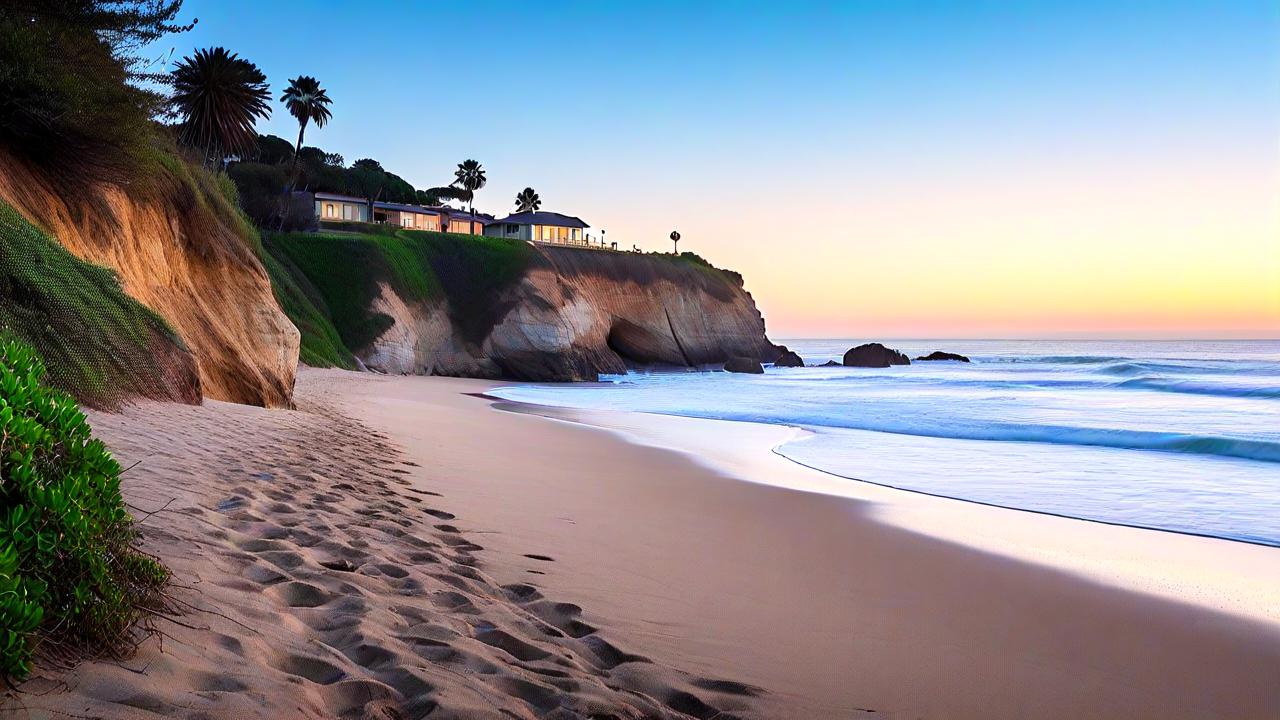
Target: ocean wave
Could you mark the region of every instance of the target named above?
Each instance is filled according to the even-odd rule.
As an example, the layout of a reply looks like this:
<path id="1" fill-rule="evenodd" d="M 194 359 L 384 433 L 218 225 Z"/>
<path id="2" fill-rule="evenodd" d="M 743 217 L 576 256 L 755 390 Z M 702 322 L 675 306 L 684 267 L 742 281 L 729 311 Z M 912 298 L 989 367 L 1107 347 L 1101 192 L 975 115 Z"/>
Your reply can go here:
<path id="1" fill-rule="evenodd" d="M 1030 356 L 1016 357 L 975 355 L 971 358 L 977 363 L 1029 365 L 1101 366 L 1094 367 L 1070 368 L 1078 372 L 1098 373 L 1116 376 L 1132 376 L 1146 373 L 1256 375 L 1280 377 L 1280 362 L 1262 359 L 1245 359 L 1239 360 L 1220 358 L 1210 360 L 1190 358 L 1166 358 L 1142 360 L 1119 356 Z"/>
<path id="2" fill-rule="evenodd" d="M 1089 428 L 1067 426 L 1002 424 L 998 423 L 975 426 L 958 425 L 945 427 L 920 424 L 863 422 L 815 422 L 810 418 L 789 422 L 781 418 L 774 418 L 775 423 L 892 433 L 916 436 L 968 440 L 1016 442 L 1031 442 L 1100 447 L 1116 449 L 1173 452 L 1280 463 L 1280 441 L 1151 431 Z"/>
<path id="3" fill-rule="evenodd" d="M 986 379 L 979 376 L 961 377 L 912 377 L 901 374 L 879 376 L 867 375 L 787 378 L 781 382 L 797 385 L 816 383 L 860 386 L 901 385 L 905 391 L 917 388 L 1008 391 L 1025 390 L 1057 390 L 1124 389 L 1237 398 L 1280 399 L 1280 377 L 1271 385 L 1237 385 L 1194 379 L 1174 379 L 1156 375 L 1135 376 L 1117 380 L 1115 375 L 1096 377 L 1081 375 L 1058 377 L 1017 377 L 1005 379 Z M 1122 378 L 1129 373 L 1118 373 Z"/>
<path id="4" fill-rule="evenodd" d="M 1280 385 L 1263 387 L 1255 386 L 1235 386 L 1186 380 L 1172 380 L 1156 376 L 1154 377 L 1139 377 L 1116 383 L 1115 386 L 1121 388 L 1228 397 L 1280 399 Z"/>
<path id="5" fill-rule="evenodd" d="M 1130 377 L 1136 376 L 1153 371 L 1155 369 L 1149 364 L 1127 361 L 1119 361 L 1106 364 L 1095 371 L 1102 374 L 1113 376 Z"/>
<path id="6" fill-rule="evenodd" d="M 971 359 L 980 358 L 986 362 L 999 363 L 1021 363 L 1066 364 L 1098 364 L 1123 360 L 1124 357 L 1106 356 L 1073 355 L 1019 356 L 991 355 L 993 356 L 970 356 Z"/>

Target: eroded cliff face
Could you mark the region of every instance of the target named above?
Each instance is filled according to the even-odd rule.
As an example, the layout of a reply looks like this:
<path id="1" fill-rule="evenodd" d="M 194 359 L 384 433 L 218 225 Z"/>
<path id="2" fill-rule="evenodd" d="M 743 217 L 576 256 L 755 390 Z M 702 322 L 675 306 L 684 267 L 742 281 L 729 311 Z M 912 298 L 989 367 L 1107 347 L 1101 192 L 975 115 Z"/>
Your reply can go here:
<path id="1" fill-rule="evenodd" d="M 209 197 L 209 189 L 170 178 L 162 179 L 143 201 L 110 186 L 96 187 L 70 202 L 22 164 L 0 154 L 0 196 L 36 225 L 45 229 L 78 258 L 115 270 L 126 293 L 165 318 L 188 348 L 199 378 L 198 392 L 172 393 L 168 399 L 198 402 L 200 397 L 265 406 L 288 406 L 291 402 L 298 357 L 299 332 L 278 307 L 268 277 L 249 243 L 247 229 L 236 225 L 240 218 L 226 212 L 226 199 Z M 209 209 L 215 201 L 222 202 L 222 213 Z"/>
<path id="2" fill-rule="evenodd" d="M 368 368 L 391 373 L 436 374 L 554 381 L 595 380 L 599 373 L 623 373 L 628 366 L 649 365 L 694 366 L 722 363 L 734 356 L 772 361 L 779 352 L 766 338 L 764 322 L 751 297 L 733 274 L 668 258 L 594 250 L 540 246 L 523 278 L 494 301 L 503 309 L 499 319 L 482 339 L 466 339 L 453 324 L 447 301 L 407 302 L 385 283 L 372 308 L 394 319 L 390 328 L 357 355 Z"/>

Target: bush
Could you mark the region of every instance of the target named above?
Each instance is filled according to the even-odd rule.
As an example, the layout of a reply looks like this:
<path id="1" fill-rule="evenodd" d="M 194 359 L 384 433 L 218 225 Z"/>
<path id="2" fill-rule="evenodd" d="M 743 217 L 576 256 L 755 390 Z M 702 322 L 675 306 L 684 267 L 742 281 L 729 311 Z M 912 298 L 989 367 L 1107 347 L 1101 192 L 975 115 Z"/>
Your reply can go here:
<path id="1" fill-rule="evenodd" d="M 271 227 L 278 218 L 284 189 L 287 184 L 287 170 L 282 166 L 252 162 L 238 162 L 228 167 L 227 174 L 235 185 L 241 207 L 247 216 L 259 227 Z"/>
<path id="2" fill-rule="evenodd" d="M 136 532 L 120 493 L 120 468 L 101 442 L 92 438 L 85 416 L 69 396 L 42 384 L 45 366 L 30 347 L 0 336 L 0 670 L 7 678 L 27 675 L 38 638 L 71 645 L 85 652 L 117 654 L 130 646 L 133 625 L 146 608 L 155 608 L 168 571 L 135 548 Z"/>
<path id="3" fill-rule="evenodd" d="M 125 182 L 134 176 L 154 134 L 151 118 L 162 106 L 161 95 L 138 85 L 131 71 L 136 59 L 129 50 L 179 28 L 170 24 L 177 13 L 180 1 L 121 0 L 42 1 L 16 0 L 0 6 L 0 145 L 44 169 L 70 195 L 93 181 Z"/>

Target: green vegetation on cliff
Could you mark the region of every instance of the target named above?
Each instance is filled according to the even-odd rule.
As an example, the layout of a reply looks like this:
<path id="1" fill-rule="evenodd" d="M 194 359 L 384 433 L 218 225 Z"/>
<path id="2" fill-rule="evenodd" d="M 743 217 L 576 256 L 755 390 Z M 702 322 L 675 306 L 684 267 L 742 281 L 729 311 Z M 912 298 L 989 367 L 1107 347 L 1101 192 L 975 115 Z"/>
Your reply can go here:
<path id="1" fill-rule="evenodd" d="M 93 406 L 112 407 L 127 395 L 158 396 L 161 382 L 192 383 L 198 400 L 198 379 L 181 379 L 183 368 L 174 366 L 174 354 L 185 354 L 185 345 L 161 317 L 125 294 L 112 271 L 77 259 L 54 239 L 26 220 L 10 206 L 0 201 L 0 328 L 37 348 L 47 364 L 50 384 Z"/>
<path id="2" fill-rule="evenodd" d="M 0 335 L 0 506 L 0 675 L 17 678 L 28 674 L 32 656 L 39 642 L 53 642 L 61 651 L 118 654 L 132 645 L 132 622 L 159 606 L 159 591 L 168 573 L 158 562 L 137 550 L 134 523 L 120 494 L 120 467 L 100 441 L 93 439 L 84 415 L 68 395 L 41 384 L 46 368 L 31 348 Z"/>
<path id="3" fill-rule="evenodd" d="M 502 293 L 520 280 L 535 254 L 527 243 L 490 237 L 403 230 L 385 226 L 362 226 L 360 232 L 266 234 L 263 239 L 268 270 L 282 307 L 302 333 L 302 361 L 310 365 L 352 368 L 354 353 L 364 349 L 391 326 L 391 317 L 370 310 L 383 282 L 407 302 L 447 302 L 450 318 L 463 340 L 479 344 L 505 312 Z"/>

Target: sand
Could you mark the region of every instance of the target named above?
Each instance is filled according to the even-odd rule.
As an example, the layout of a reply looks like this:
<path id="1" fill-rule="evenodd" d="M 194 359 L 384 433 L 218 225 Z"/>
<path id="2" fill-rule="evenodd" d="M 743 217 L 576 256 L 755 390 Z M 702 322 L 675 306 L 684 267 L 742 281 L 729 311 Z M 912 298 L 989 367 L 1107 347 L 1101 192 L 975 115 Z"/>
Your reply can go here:
<path id="1" fill-rule="evenodd" d="M 5 702 L 5 714 L 39 717 L 320 717 L 1081 718 L 1280 718 L 1280 553 L 1273 549 L 1039 516 L 832 480 L 769 453 L 792 431 L 782 428 L 611 413 L 537 411 L 476 397 L 492 383 L 306 370 L 300 374 L 297 412 L 207 402 L 202 408 L 145 403 L 118 415 L 93 414 L 94 427 L 130 469 L 123 484 L 126 497 L 144 515 L 144 543 L 175 571 L 174 597 L 192 607 L 126 662 L 92 661 L 69 672 L 42 671 Z"/>

